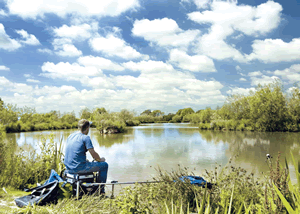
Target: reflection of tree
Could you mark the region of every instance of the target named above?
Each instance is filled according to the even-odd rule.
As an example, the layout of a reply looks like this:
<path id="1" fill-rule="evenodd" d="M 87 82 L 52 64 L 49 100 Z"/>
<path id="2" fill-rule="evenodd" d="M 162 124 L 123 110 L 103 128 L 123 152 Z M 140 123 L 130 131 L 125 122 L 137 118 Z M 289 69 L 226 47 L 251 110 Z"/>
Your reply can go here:
<path id="1" fill-rule="evenodd" d="M 156 128 L 155 126 L 151 126 L 149 127 L 148 127 L 144 129 L 136 129 L 136 131 L 141 132 L 144 136 L 148 138 L 149 137 L 161 137 L 164 133 L 165 130 L 162 128 Z"/>
<path id="2" fill-rule="evenodd" d="M 250 132 L 218 131 L 200 130 L 201 137 L 207 141 L 216 144 L 221 142 L 228 143 L 229 147 L 228 154 L 229 152 L 229 156 L 236 156 L 236 162 L 249 164 L 253 166 L 257 166 L 260 171 L 269 169 L 265 162 L 266 158 L 266 154 L 271 154 L 274 158 L 274 162 L 277 157 L 279 150 L 281 154 L 281 161 L 283 165 L 285 156 L 290 164 L 291 163 L 290 154 L 290 150 L 292 150 L 295 157 L 298 157 L 300 153 L 300 133 L 289 133 L 275 132 L 271 133 L 261 132 Z"/>
<path id="3" fill-rule="evenodd" d="M 129 142 L 129 141 L 134 139 L 133 131 L 135 130 L 129 128 L 124 132 L 126 133 L 122 133 L 106 135 L 101 134 L 98 132 L 93 133 L 93 134 L 97 140 L 100 146 L 109 147 L 110 147 L 114 144 L 120 144 Z"/>

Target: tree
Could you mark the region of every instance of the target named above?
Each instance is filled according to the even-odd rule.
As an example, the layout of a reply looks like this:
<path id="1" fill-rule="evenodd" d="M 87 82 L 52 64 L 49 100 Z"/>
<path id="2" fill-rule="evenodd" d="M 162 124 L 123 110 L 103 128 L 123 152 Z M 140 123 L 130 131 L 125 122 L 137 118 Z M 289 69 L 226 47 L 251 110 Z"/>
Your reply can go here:
<path id="1" fill-rule="evenodd" d="M 61 121 L 66 123 L 71 124 L 78 121 L 77 120 L 77 119 L 75 115 L 75 112 L 74 111 L 70 113 L 66 113 L 61 117 Z"/>
<path id="2" fill-rule="evenodd" d="M 193 109 L 191 108 L 183 108 L 185 109 L 181 109 L 177 111 L 176 115 L 178 115 L 182 117 L 186 116 L 184 115 L 195 113 Z"/>
<path id="3" fill-rule="evenodd" d="M 149 114 L 155 117 L 163 116 L 164 114 L 164 112 L 162 112 L 159 110 L 155 110 Z"/>
<path id="4" fill-rule="evenodd" d="M 144 111 L 139 115 L 150 115 L 151 114 L 151 110 L 149 109 Z"/>
<path id="5" fill-rule="evenodd" d="M 260 85 L 257 88 L 257 90 L 250 100 L 250 119 L 253 125 L 254 124 L 256 129 L 260 131 L 284 131 L 285 127 L 286 118 L 287 110 L 286 102 L 286 98 L 283 92 L 282 82 L 277 81 L 275 82 L 264 86 Z"/>
<path id="6" fill-rule="evenodd" d="M 81 110 L 80 111 L 79 113 L 80 119 L 85 119 L 89 120 L 91 118 L 92 114 L 90 110 L 88 109 L 90 108 L 85 107 L 87 108 L 85 108 Z"/>
<path id="7" fill-rule="evenodd" d="M 19 109 L 20 122 L 21 120 L 24 123 L 28 122 L 26 121 L 31 121 L 32 119 L 32 117 L 36 112 L 35 108 L 31 108 L 31 107 L 24 106 L 24 107 Z"/>
<path id="8" fill-rule="evenodd" d="M 100 114 L 104 114 L 107 113 L 106 109 L 103 107 L 99 108 L 97 108 L 93 111 L 98 113 Z"/>
<path id="9" fill-rule="evenodd" d="M 126 121 L 132 120 L 134 116 L 133 112 L 128 111 L 130 110 L 122 109 L 120 113 L 119 112 L 119 117 L 122 121 L 126 123 Z"/>

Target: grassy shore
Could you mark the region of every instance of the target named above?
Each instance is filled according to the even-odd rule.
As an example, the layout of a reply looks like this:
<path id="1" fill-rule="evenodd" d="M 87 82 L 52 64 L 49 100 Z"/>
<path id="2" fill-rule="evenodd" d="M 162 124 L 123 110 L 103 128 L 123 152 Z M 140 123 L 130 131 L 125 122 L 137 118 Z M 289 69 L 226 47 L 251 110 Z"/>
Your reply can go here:
<path id="1" fill-rule="evenodd" d="M 97 196 L 85 196 L 81 200 L 69 199 L 65 199 L 61 200 L 55 205 L 27 207 L 22 209 L 11 207 L 9 204 L 17 194 L 20 195 L 23 193 L 8 190 L 8 195 L 1 190 L 0 199 L 6 201 L 8 205 L 4 210 L 0 205 L 0 209 L 6 213 L 88 213 L 168 213 L 176 214 L 187 213 L 294 213 L 298 213 L 299 201 L 299 183 L 296 185 L 292 185 L 290 180 L 288 168 L 281 168 L 279 165 L 280 154 L 275 162 L 268 161 L 271 170 L 266 174 L 257 176 L 239 167 L 235 167 L 231 159 L 226 166 L 222 167 L 217 165 L 213 171 L 206 171 L 205 179 L 215 184 L 211 190 L 180 181 L 178 177 L 193 174 L 190 169 L 181 167 L 171 172 L 166 172 L 157 168 L 157 175 L 154 179 L 162 182 L 154 184 L 137 184 L 133 186 L 124 188 L 115 199 L 102 199 Z M 299 180 L 299 173 L 297 169 L 297 177 Z"/>

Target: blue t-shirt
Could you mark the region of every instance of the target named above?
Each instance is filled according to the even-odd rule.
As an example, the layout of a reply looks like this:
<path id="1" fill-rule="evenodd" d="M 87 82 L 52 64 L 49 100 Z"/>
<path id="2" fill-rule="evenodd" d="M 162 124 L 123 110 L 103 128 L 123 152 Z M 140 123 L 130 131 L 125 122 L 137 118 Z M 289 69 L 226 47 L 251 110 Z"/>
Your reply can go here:
<path id="1" fill-rule="evenodd" d="M 81 170 L 85 168 L 86 160 L 86 153 L 88 149 L 92 149 L 93 147 L 90 137 L 80 132 L 77 132 L 72 134 L 68 137 L 65 149 L 65 154 L 64 163 L 68 171 L 76 171 Z"/>

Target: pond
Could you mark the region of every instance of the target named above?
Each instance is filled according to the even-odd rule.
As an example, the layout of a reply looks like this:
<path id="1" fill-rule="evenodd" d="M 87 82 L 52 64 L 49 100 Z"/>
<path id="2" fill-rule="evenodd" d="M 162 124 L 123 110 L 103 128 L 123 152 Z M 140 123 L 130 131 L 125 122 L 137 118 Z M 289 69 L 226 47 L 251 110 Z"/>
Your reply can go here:
<path id="1" fill-rule="evenodd" d="M 159 166 L 169 171 L 178 168 L 178 164 L 183 167 L 187 167 L 197 175 L 205 175 L 205 169 L 209 170 L 213 170 L 217 164 L 222 166 L 226 165 L 231 157 L 234 157 L 236 165 L 259 174 L 268 170 L 268 166 L 266 162 L 266 154 L 272 154 L 274 163 L 279 151 L 281 152 L 281 163 L 284 164 L 284 157 L 286 157 L 291 167 L 290 149 L 297 161 L 300 153 L 300 133 L 271 133 L 249 132 L 219 131 L 200 130 L 197 126 L 189 124 L 174 124 L 166 123 L 164 124 L 145 124 L 135 127 L 129 127 L 125 133 L 110 135 L 102 135 L 95 129 L 91 129 L 89 135 L 97 152 L 100 156 L 104 156 L 109 165 L 108 180 L 118 180 L 119 182 L 152 180 L 152 177 L 157 174 L 155 169 Z M 11 148 L 16 150 L 19 146 L 25 150 L 38 150 L 37 142 L 41 141 L 41 136 L 53 133 L 58 143 L 62 137 L 64 143 L 70 134 L 78 130 L 60 130 L 56 131 L 50 131 L 17 133 L 7 134 L 7 138 L 10 140 Z M 88 159 L 92 160 L 91 156 L 88 153 Z M 291 179 L 295 180 L 294 175 Z"/>

